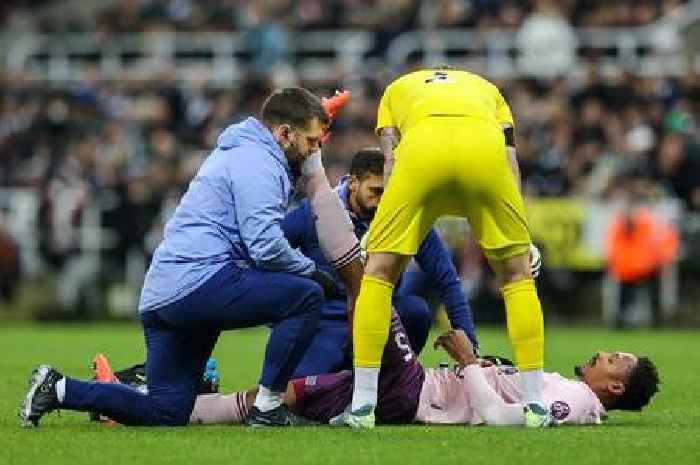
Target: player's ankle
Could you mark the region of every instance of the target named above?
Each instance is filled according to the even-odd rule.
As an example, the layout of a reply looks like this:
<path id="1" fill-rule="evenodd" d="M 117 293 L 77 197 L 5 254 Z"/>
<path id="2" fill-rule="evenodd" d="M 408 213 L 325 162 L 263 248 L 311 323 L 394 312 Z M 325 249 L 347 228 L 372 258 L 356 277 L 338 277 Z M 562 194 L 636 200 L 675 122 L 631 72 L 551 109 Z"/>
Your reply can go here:
<path id="1" fill-rule="evenodd" d="M 523 400 L 525 404 L 534 403 L 539 405 L 543 405 L 542 397 L 543 385 L 543 371 L 540 369 L 536 370 L 521 371 L 520 376 L 523 394 Z"/>
<path id="2" fill-rule="evenodd" d="M 375 407 L 377 404 L 377 397 L 379 370 L 379 367 L 356 367 L 354 374 L 354 386 L 351 410 L 355 411 L 365 406 Z"/>

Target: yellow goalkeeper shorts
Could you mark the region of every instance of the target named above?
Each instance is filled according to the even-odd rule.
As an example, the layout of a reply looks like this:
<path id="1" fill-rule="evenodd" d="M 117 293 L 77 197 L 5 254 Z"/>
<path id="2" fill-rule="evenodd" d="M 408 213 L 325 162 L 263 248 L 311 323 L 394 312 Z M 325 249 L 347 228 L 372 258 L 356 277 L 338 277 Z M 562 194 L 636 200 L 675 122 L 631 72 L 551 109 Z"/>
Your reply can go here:
<path id="1" fill-rule="evenodd" d="M 412 127 L 403 137 L 395 152 L 396 159 L 395 166 L 370 227 L 367 247 L 368 253 L 389 252 L 413 256 L 437 218 L 445 215 L 466 217 L 475 236 L 489 259 L 501 260 L 527 253 L 531 241 L 525 215 L 523 201 L 511 169 L 502 131 L 499 127 L 479 118 L 455 116 L 433 116 Z"/>

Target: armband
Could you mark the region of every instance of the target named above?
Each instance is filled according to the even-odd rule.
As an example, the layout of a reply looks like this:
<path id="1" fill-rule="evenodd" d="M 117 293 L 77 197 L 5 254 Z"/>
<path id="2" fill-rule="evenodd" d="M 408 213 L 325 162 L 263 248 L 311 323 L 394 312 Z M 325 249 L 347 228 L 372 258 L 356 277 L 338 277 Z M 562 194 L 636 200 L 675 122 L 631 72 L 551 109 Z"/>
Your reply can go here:
<path id="1" fill-rule="evenodd" d="M 512 127 L 508 127 L 503 129 L 504 134 L 505 138 L 505 145 L 508 147 L 516 148 L 515 137 L 514 128 Z"/>

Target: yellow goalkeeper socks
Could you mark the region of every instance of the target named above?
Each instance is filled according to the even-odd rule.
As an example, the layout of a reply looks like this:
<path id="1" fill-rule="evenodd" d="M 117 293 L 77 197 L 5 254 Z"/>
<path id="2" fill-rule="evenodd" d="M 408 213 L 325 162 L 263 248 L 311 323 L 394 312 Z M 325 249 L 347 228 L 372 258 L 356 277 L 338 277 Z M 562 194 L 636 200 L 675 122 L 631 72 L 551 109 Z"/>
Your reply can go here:
<path id="1" fill-rule="evenodd" d="M 524 403 L 528 404 L 534 401 L 542 406 L 543 374 L 544 328 L 542 310 L 532 278 L 503 285 L 502 292 L 506 307 L 508 334 L 520 372 L 521 384 Z"/>
<path id="2" fill-rule="evenodd" d="M 390 283 L 366 274 L 362 280 L 360 292 L 357 299 L 353 325 L 354 367 L 380 367 L 384 348 L 388 337 L 391 318 L 391 310 L 394 285 Z"/>
<path id="3" fill-rule="evenodd" d="M 514 352 L 518 367 L 522 371 L 543 369 L 544 333 L 544 327 L 542 311 L 532 278 L 506 284 L 501 290 L 505 301 L 508 334 Z"/>
<path id="4" fill-rule="evenodd" d="M 354 384 L 351 411 L 357 411 L 366 406 L 374 408 L 377 404 L 378 379 L 383 352 L 388 336 L 391 319 L 391 310 L 394 285 L 390 283 L 366 274 L 362 280 L 360 292 L 358 296 L 353 323 L 354 369 Z"/>

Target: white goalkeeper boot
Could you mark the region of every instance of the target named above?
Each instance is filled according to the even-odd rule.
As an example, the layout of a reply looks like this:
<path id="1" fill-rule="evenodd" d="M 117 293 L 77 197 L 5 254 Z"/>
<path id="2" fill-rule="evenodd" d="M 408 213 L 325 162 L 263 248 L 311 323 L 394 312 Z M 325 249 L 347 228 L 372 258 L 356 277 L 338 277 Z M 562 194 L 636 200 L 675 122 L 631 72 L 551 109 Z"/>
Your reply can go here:
<path id="1" fill-rule="evenodd" d="M 331 426 L 349 426 L 358 429 L 372 429 L 375 425 L 375 421 L 374 408 L 370 405 L 366 405 L 355 411 L 351 411 L 349 404 L 348 407 L 340 414 L 330 419 L 329 424 Z"/>
<path id="2" fill-rule="evenodd" d="M 524 426 L 530 428 L 542 428 L 551 426 L 551 418 L 548 410 L 540 404 L 536 402 L 532 402 L 525 405 L 523 408 L 525 419 Z"/>

